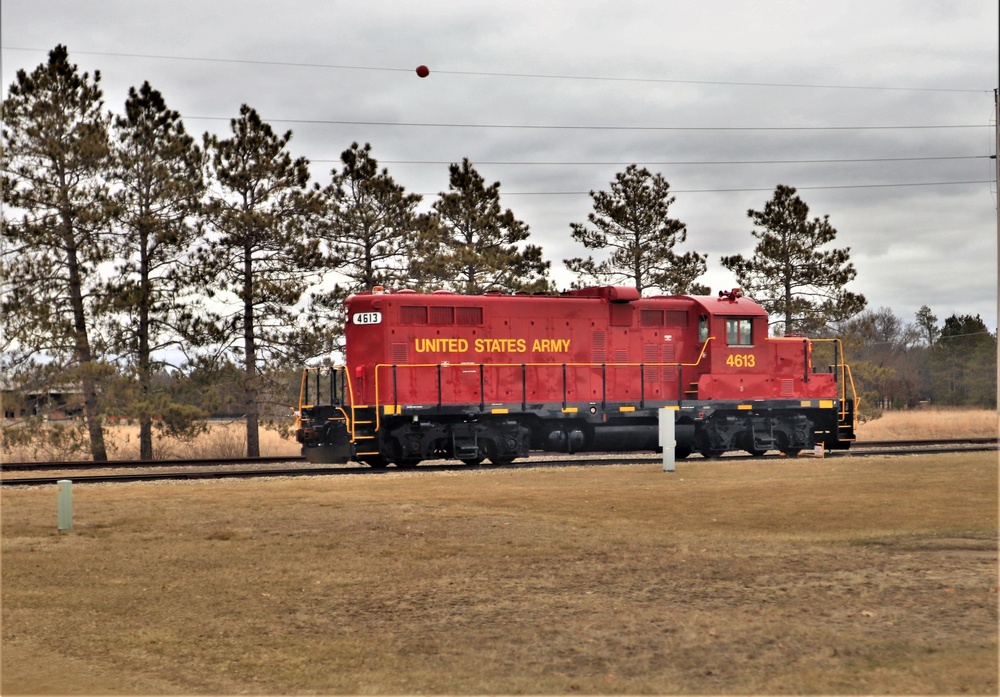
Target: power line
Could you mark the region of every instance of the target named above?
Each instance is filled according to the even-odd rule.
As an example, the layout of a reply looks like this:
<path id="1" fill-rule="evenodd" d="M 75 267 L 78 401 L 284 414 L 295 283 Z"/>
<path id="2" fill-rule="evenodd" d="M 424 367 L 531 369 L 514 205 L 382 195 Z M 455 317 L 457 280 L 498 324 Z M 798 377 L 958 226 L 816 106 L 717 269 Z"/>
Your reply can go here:
<path id="1" fill-rule="evenodd" d="M 811 186 L 794 186 L 797 191 L 812 190 L 867 189 L 913 187 L 926 187 L 983 184 L 991 184 L 994 180 L 969 180 L 967 181 L 933 182 L 870 184 Z M 683 193 L 729 193 L 752 192 L 772 192 L 774 187 L 766 188 L 731 188 L 709 189 L 671 189 L 670 194 Z M 515 192 L 503 191 L 502 196 L 566 196 L 589 195 L 591 191 L 549 191 L 527 192 Z M 431 197 L 441 195 L 441 191 L 431 193 L 419 193 L 419 195 Z"/>
<path id="2" fill-rule="evenodd" d="M 928 130 L 993 128 L 987 124 L 860 126 L 615 126 L 538 124 L 492 124 L 372 121 L 327 119 L 280 119 L 267 119 L 277 123 L 435 128 L 633 131 L 675 131 L 742 132 L 801 131 Z M 979 93 L 990 91 L 950 88 L 920 88 L 875 86 L 683 80 L 665 79 L 437 70 L 434 74 L 628 82 L 639 82 L 837 89 L 900 90 Z M 131 58 L 311 68 L 397 72 L 411 72 L 412 68 L 405 68 L 186 56 L 86 51 L 73 51 L 77 54 Z M 833 163 L 900 162 L 976 159 L 988 159 L 990 156 L 944 156 L 938 157 L 813 159 L 809 160 L 764 160 L 750 161 L 730 160 L 708 161 L 646 161 L 633 164 L 674 165 L 826 164 Z M 987 183 L 983 181 L 943 182 L 796 187 L 801 190 L 963 185 Z M 627 165 L 633 162 L 606 162 L 594 161 L 574 162 L 476 161 L 481 165 Z M 709 189 L 675 190 L 679 193 L 752 192 L 772 190 L 759 188 Z M 590 192 L 504 192 L 508 195 L 582 195 Z M 382 160 L 386 164 L 451 164 L 445 161 Z M 205 116 L 186 116 L 188 120 L 232 121 L 231 117 Z M 49 50 L 4 46 L 3 50 L 47 52 Z M 340 160 L 310 160 L 315 163 L 336 162 Z"/>
<path id="3" fill-rule="evenodd" d="M 657 161 L 642 160 L 627 161 L 496 161 L 471 159 L 475 165 L 548 166 L 602 166 L 653 165 L 657 166 L 670 165 L 674 166 L 687 165 L 747 165 L 867 163 L 930 161 L 942 161 L 992 159 L 988 154 L 974 156 L 938 156 L 916 157 L 875 158 L 800 159 L 796 160 L 728 160 L 696 161 L 679 160 Z M 381 164 L 408 165 L 448 165 L 459 161 L 463 158 L 451 160 L 377 160 Z M 325 163 L 340 162 L 340 159 L 310 159 L 310 163 Z"/>
<path id="4" fill-rule="evenodd" d="M 553 74 L 450 70 L 434 68 L 434 75 L 446 75 L 539 79 L 676 84 L 812 89 L 941 92 L 962 93 L 989 93 L 993 89 L 940 88 L 893 86 L 839 85 L 799 83 L 759 82 L 621 77 Z M 88 51 L 74 50 L 73 54 L 159 60 L 185 61 L 323 69 L 412 73 L 414 67 L 394 67 L 315 63 L 170 55 Z M 34 52 L 49 52 L 47 49 L 2 46 L 3 50 Z"/>
<path id="5" fill-rule="evenodd" d="M 910 130 L 983 129 L 993 128 L 988 124 L 914 125 L 873 126 L 733 126 L 729 127 L 709 126 L 621 126 L 534 124 L 486 124 L 431 122 L 397 122 L 329 119 L 306 119 L 266 118 L 266 122 L 317 125 L 387 126 L 394 127 L 499 129 L 634 131 L 656 131 L 763 132 L 796 131 L 815 132 L 819 131 Z M 234 117 L 208 116 L 184 116 L 184 120 L 232 121 Z"/>

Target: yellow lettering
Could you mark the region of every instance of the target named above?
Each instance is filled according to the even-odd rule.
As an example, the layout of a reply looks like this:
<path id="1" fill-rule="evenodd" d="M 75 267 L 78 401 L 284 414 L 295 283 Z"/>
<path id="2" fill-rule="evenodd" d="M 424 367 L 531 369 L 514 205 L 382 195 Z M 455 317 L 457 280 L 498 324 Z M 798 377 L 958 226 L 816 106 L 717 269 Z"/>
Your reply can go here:
<path id="1" fill-rule="evenodd" d="M 414 346 L 416 353 L 467 353 L 470 348 L 469 340 L 462 338 L 442 338 L 414 338 Z M 523 338 L 476 338 L 471 346 L 476 353 L 527 353 L 529 344 L 527 340 Z M 568 353 L 570 348 L 570 339 L 533 339 L 530 345 L 532 352 L 541 353 Z"/>
<path id="2" fill-rule="evenodd" d="M 564 353 L 569 351 L 570 340 L 566 339 L 534 339 L 532 346 L 532 352 L 543 352 Z"/>
<path id="3" fill-rule="evenodd" d="M 467 339 L 457 338 L 436 338 L 432 339 L 422 338 L 416 338 L 414 341 L 414 347 L 416 352 L 421 353 L 440 352 L 438 353 L 463 353 L 468 351 L 469 345 Z"/>
<path id="4" fill-rule="evenodd" d="M 476 339 L 474 343 L 474 351 L 481 353 L 504 353 L 525 352 L 527 348 L 526 340 L 509 338 L 502 339 L 488 338 Z"/>

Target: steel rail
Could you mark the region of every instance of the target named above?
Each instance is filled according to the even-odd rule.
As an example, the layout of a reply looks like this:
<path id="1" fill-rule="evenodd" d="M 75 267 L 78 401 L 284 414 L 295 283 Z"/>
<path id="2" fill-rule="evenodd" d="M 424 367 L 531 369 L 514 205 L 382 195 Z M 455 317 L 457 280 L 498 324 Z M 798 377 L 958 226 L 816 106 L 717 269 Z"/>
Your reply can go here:
<path id="1" fill-rule="evenodd" d="M 43 462 L 22 462 L 0 463 L 0 471 L 29 471 L 85 469 L 114 469 L 144 467 L 197 466 L 209 466 L 249 464 L 284 463 L 306 462 L 303 456 L 273 456 L 269 457 L 206 458 L 163 460 L 111 460 L 103 462 L 85 461 Z"/>
<path id="2" fill-rule="evenodd" d="M 304 456 L 265 456 L 253 458 L 249 457 L 160 460 L 113 460 L 104 462 L 84 461 L 40 462 L 22 462 L 0 463 L 0 472 L 90 469 L 159 468 L 163 467 L 239 465 L 250 464 L 286 464 L 306 462 Z M 924 447 L 933 445 L 944 446 L 975 445 L 997 444 L 998 438 L 978 438 L 905 440 L 883 441 L 855 441 L 850 452 L 875 448 Z"/>
<path id="3" fill-rule="evenodd" d="M 63 475 L 56 477 L 47 477 L 6 479 L 0 480 L 1 486 L 20 486 L 54 484 L 68 478 L 74 483 L 117 483 L 232 478 L 239 478 L 243 479 L 270 476 L 291 476 L 345 474 L 352 473 L 348 468 L 311 468 L 305 469 L 250 470 L 212 470 L 173 472 L 141 472 L 122 474 L 82 475 Z M 370 468 L 355 468 L 357 473 L 367 473 Z"/>
<path id="4" fill-rule="evenodd" d="M 622 457 L 529 459 L 502 466 L 492 465 L 472 465 L 455 463 L 422 465 L 418 468 L 375 469 L 365 466 L 312 467 L 286 469 L 204 470 L 191 470 L 176 472 L 138 472 L 123 474 L 78 475 L 66 474 L 55 477 L 10 478 L 0 480 L 2 486 L 50 485 L 71 477 L 74 483 L 114 483 L 213 479 L 308 476 L 360 474 L 370 475 L 411 472 L 418 470 L 422 472 L 493 470 L 500 469 L 524 469 L 552 467 L 626 465 L 658 463 L 663 459 L 658 455 L 631 456 Z M 978 452 L 996 450 L 998 446 L 996 439 L 940 439 L 914 442 L 892 441 L 880 441 L 891 447 L 863 447 L 850 451 L 835 451 L 826 453 L 825 457 L 864 457 L 921 454 L 937 454 L 961 452 Z M 736 452 L 719 458 L 696 458 L 683 460 L 688 464 L 707 463 L 725 461 L 781 459 L 782 455 L 758 457 Z M 103 469 L 101 464 L 88 463 L 87 469 Z M 800 460 L 822 459 L 801 455 Z M 248 461 L 243 458 L 236 461 L 244 464 Z M 150 464 L 141 462 L 136 468 Z M 216 466 L 224 463 L 213 461 Z"/>

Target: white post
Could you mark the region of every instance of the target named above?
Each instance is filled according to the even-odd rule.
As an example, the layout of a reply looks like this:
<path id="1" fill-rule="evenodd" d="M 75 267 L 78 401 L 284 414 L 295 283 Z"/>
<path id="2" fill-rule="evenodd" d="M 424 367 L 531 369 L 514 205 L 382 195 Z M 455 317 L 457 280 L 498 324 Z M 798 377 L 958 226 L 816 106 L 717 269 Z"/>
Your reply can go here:
<path id="1" fill-rule="evenodd" d="M 659 423 L 659 443 L 662 448 L 663 458 L 663 472 L 671 472 L 675 471 L 675 448 L 676 444 L 675 433 L 675 410 L 671 409 L 663 408 L 658 411 Z"/>
<path id="2" fill-rule="evenodd" d="M 72 484 L 71 480 L 57 480 L 58 488 L 58 531 L 72 530 Z"/>

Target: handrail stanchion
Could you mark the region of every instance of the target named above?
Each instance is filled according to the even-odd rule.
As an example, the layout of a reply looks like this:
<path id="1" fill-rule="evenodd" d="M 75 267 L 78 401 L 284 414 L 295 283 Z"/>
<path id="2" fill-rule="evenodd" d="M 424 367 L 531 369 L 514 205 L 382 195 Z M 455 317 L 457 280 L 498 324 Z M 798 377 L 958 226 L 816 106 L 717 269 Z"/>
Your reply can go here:
<path id="1" fill-rule="evenodd" d="M 485 411 L 485 389 L 484 368 L 484 364 L 480 363 L 479 366 L 480 394 L 480 411 L 483 412 Z"/>
<path id="2" fill-rule="evenodd" d="M 522 363 L 521 366 L 522 388 L 522 411 L 527 411 L 526 402 L 526 364 Z"/>
<path id="3" fill-rule="evenodd" d="M 607 372 L 606 367 L 606 363 L 601 363 L 602 373 L 602 410 L 607 408 L 606 407 L 607 387 L 606 382 L 606 378 Z"/>
<path id="4" fill-rule="evenodd" d="M 645 397 L 644 392 L 645 388 L 644 369 L 644 363 L 639 363 L 640 373 L 640 409 L 644 409 L 644 401 Z"/>
<path id="5" fill-rule="evenodd" d="M 562 405 L 563 409 L 566 409 L 568 401 L 567 371 L 567 366 L 564 362 L 562 365 L 563 391 L 563 396 Z"/>

